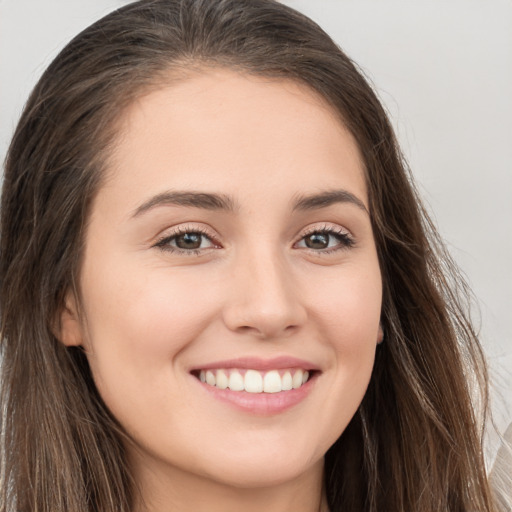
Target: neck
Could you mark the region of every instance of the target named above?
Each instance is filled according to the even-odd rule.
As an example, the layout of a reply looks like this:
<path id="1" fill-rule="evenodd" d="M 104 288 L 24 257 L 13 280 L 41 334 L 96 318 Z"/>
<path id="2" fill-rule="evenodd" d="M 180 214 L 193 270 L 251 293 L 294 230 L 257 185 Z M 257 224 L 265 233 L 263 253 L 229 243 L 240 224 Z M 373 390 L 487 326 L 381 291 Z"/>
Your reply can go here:
<path id="1" fill-rule="evenodd" d="M 258 487 L 242 487 L 234 486 L 208 478 L 191 474 L 171 468 L 144 467 L 136 476 L 140 492 L 134 512 L 169 512 L 178 510 L 182 512 L 260 512 L 264 510 L 268 512 L 328 512 L 327 504 L 323 490 L 323 460 L 320 460 L 316 465 L 289 481 Z"/>

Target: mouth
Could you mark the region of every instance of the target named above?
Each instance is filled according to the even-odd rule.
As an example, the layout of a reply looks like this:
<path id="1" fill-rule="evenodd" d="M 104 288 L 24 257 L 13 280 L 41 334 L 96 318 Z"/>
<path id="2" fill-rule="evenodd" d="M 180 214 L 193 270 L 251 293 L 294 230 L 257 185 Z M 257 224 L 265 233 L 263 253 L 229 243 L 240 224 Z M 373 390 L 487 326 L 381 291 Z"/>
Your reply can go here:
<path id="1" fill-rule="evenodd" d="M 191 373 L 202 382 L 208 386 L 224 390 L 230 390 L 236 392 L 245 392 L 255 394 L 274 394 L 298 389 L 305 385 L 317 372 L 314 370 L 308 370 L 304 368 L 293 368 L 261 370 L 246 368 L 211 368 L 195 370 Z"/>
<path id="2" fill-rule="evenodd" d="M 256 357 L 245 357 L 208 363 L 189 370 L 190 374 L 207 394 L 208 396 L 227 404 L 244 413 L 262 416 L 270 416 L 281 413 L 294 407 L 306 400 L 315 386 L 322 371 L 317 365 L 305 360 L 287 356 L 281 356 L 268 359 L 263 359 Z"/>

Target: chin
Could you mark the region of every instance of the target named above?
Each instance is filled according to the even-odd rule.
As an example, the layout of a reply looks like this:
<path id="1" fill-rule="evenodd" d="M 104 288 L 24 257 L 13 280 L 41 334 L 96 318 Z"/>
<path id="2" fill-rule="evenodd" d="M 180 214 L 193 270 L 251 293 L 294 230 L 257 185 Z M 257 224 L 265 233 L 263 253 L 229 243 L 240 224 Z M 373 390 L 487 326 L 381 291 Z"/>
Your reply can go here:
<path id="1" fill-rule="evenodd" d="M 306 447 L 302 441 L 285 440 L 270 442 L 252 440 L 247 442 L 243 448 L 236 442 L 229 448 L 223 447 L 213 453 L 206 459 L 203 451 L 201 462 L 203 469 L 195 472 L 203 472 L 208 478 L 236 488 L 246 488 L 269 487 L 298 479 L 302 475 L 314 470 L 317 471 L 319 466 L 323 467 L 325 450 L 323 446 L 315 447 Z"/>
<path id="2" fill-rule="evenodd" d="M 253 489 L 260 488 L 271 487 L 300 479 L 301 475 L 308 473 L 319 465 L 323 466 L 323 457 L 311 465 L 306 463 L 299 465 L 291 461 L 277 460 L 274 457 L 269 460 L 249 461 L 245 461 L 241 465 L 239 462 L 230 464 L 226 461 L 218 465 L 215 470 L 208 472 L 208 477 L 222 484 L 235 488 Z"/>

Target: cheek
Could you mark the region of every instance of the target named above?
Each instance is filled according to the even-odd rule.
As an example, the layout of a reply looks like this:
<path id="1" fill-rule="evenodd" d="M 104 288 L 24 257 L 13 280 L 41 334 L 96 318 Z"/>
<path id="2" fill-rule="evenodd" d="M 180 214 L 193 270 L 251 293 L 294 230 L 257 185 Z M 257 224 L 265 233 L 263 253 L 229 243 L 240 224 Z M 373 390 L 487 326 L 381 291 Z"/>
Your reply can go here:
<path id="1" fill-rule="evenodd" d="M 360 404 L 368 386 L 373 368 L 378 335 L 381 311 L 382 289 L 379 267 L 376 263 L 365 267 L 360 271 L 351 265 L 325 279 L 321 288 L 323 293 L 315 292 L 316 299 L 309 301 L 316 306 L 311 311 L 320 330 L 322 343 L 331 351 L 330 372 L 325 372 L 333 377 L 330 383 L 331 395 L 325 399 L 325 405 L 334 419 L 332 424 L 337 431 L 337 435 L 341 434 Z"/>
<path id="2" fill-rule="evenodd" d="M 153 348 L 157 350 L 175 350 L 174 341 L 179 344 L 181 340 L 201 328 L 201 324 L 208 320 L 209 312 L 215 302 L 213 295 L 200 289 L 201 277 L 191 280 L 187 273 L 171 272 L 166 268 L 153 269 L 139 268 L 132 264 L 128 270 L 119 266 L 107 272 L 89 273 L 92 277 L 85 288 L 87 293 L 83 300 L 87 305 L 86 315 L 89 320 L 88 325 L 95 329 L 90 332 L 90 339 L 95 340 L 108 337 L 109 343 L 119 343 L 125 348 L 129 347 L 133 350 L 146 352 Z"/>
<path id="3" fill-rule="evenodd" d="M 382 300 L 382 288 L 380 271 L 376 260 L 372 264 L 362 265 L 348 265 L 340 269 L 335 269 L 324 276 L 322 280 L 312 290 L 308 299 L 309 303 L 313 305 L 310 314 L 316 318 L 316 322 L 323 330 L 323 339 L 341 355 L 365 356 L 368 347 L 375 349 L 377 339 L 380 320 Z"/>
<path id="4" fill-rule="evenodd" d="M 97 387 L 107 402 L 109 396 L 123 395 L 131 390 L 139 396 L 146 390 L 148 395 L 163 384 L 159 379 L 165 379 L 177 355 L 205 331 L 215 314 L 215 296 L 212 292 L 201 293 L 197 286 L 201 280 L 191 282 L 189 276 L 179 272 L 172 275 L 165 269 L 133 271 L 133 265 L 129 273 L 119 265 L 108 272 L 89 273 L 90 278 L 84 288 L 84 302 L 87 306 L 85 313 L 88 325 L 86 346 L 89 362 Z"/>

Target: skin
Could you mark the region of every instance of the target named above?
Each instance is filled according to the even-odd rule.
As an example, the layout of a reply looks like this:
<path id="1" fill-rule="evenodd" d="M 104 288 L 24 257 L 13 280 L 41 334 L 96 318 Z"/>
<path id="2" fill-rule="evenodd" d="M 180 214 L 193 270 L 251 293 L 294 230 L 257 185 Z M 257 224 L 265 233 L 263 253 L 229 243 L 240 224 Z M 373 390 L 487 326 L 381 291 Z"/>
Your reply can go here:
<path id="1" fill-rule="evenodd" d="M 93 204 L 81 272 L 81 303 L 79 308 L 70 293 L 61 319 L 63 343 L 84 346 L 100 395 L 133 440 L 127 451 L 143 495 L 137 510 L 165 511 L 316 511 L 326 506 L 322 496 L 323 457 L 354 415 L 367 387 L 373 366 L 376 345 L 380 338 L 381 278 L 370 220 L 363 167 L 356 143 L 328 105 L 310 89 L 290 81 L 256 78 L 224 69 L 207 69 L 140 97 L 124 114 L 115 151 L 109 163 L 108 175 Z M 312 361 L 319 370 L 309 393 L 300 403 L 275 415 L 252 414 L 215 399 L 189 370 L 214 361 L 251 356 L 265 359 L 285 355 Z M 229 196 L 233 209 L 215 209 L 155 202 L 154 197 L 170 191 L 201 192 Z M 348 192 L 360 202 L 342 200 L 306 209 L 295 208 L 298 198 L 335 190 Z M 176 252 L 176 229 L 202 232 L 199 250 Z M 307 247 L 312 232 L 325 232 L 329 248 Z"/>

